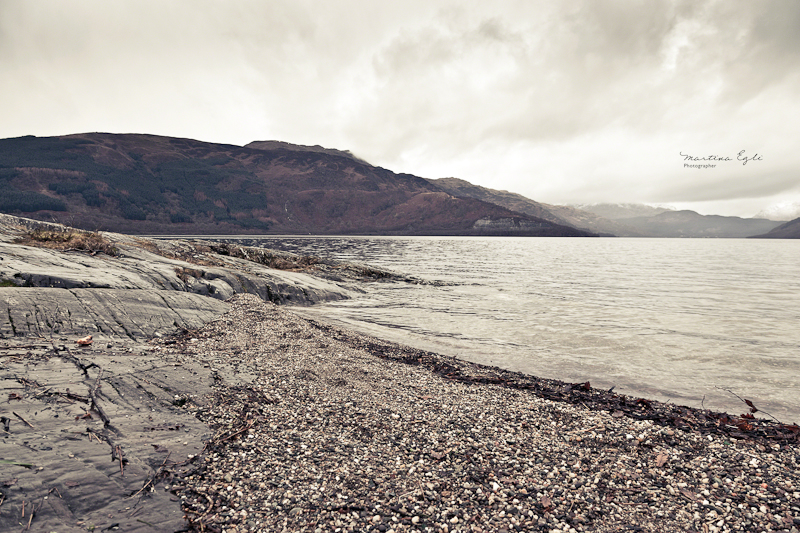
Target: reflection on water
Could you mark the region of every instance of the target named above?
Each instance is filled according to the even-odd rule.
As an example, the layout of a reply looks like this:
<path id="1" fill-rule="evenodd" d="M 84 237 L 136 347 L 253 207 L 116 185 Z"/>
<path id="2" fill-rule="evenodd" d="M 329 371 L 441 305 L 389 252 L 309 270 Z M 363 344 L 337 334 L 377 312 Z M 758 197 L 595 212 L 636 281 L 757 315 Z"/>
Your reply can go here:
<path id="1" fill-rule="evenodd" d="M 744 413 L 747 407 L 724 389 L 729 389 L 785 422 L 800 422 L 800 327 L 800 242 L 784 240 L 589 239 L 567 238 L 352 237 L 312 238 L 289 237 L 260 239 L 262 246 L 372 265 L 433 280 L 456 283 L 438 286 L 383 282 L 371 284 L 367 294 L 357 299 L 326 304 L 301 311 L 309 316 L 336 321 L 374 335 L 477 362 L 492 364 L 540 376 L 578 382 L 591 381 L 593 386 L 688 405 Z"/>

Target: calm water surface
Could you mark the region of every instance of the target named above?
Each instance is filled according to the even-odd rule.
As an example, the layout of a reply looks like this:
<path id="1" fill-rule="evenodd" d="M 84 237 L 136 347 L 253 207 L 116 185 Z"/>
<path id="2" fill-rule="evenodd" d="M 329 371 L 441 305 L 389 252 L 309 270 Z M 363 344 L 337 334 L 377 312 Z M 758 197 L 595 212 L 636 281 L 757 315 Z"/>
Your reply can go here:
<path id="1" fill-rule="evenodd" d="M 339 323 L 373 335 L 476 362 L 495 365 L 539 376 L 575 382 L 590 381 L 593 386 L 680 404 L 743 413 L 748 407 L 724 389 L 728 389 L 784 422 L 800 422 L 800 242 L 787 240 L 689 239 L 660 239 L 348 237 L 262 238 L 261 246 L 367 264 L 449 284 L 438 286 L 385 282 L 368 284 L 368 294 L 351 300 L 331 303 L 300 310 L 308 316 Z"/>

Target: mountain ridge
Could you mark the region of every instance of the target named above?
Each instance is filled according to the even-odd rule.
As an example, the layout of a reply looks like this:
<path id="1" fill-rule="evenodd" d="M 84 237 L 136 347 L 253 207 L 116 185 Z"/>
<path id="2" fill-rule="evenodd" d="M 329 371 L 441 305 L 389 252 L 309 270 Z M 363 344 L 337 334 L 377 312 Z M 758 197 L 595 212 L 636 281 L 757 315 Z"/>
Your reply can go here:
<path id="1" fill-rule="evenodd" d="M 0 211 L 91 228 L 133 233 L 264 234 L 464 235 L 675 237 L 778 237 L 770 232 L 782 222 L 709 215 L 641 204 L 554 205 L 538 202 L 516 193 L 482 187 L 457 178 L 427 179 L 374 166 L 345 150 L 292 144 L 281 141 L 254 141 L 243 146 L 145 134 L 82 133 L 55 137 L 27 136 L 0 140 L 0 184 L 5 192 L 0 198 Z"/>
<path id="2" fill-rule="evenodd" d="M 427 179 L 427 181 L 455 196 L 474 198 L 496 204 L 514 211 L 531 215 L 559 224 L 567 224 L 566 221 L 555 215 L 542 204 L 516 193 L 482 187 L 458 178 L 448 177 L 450 178 Z"/>
<path id="3" fill-rule="evenodd" d="M 320 153 L 324 153 L 330 155 L 346 157 L 364 164 L 369 164 L 368 162 L 356 156 L 348 150 L 342 150 L 327 148 L 317 145 L 312 146 L 308 145 L 299 145 L 277 140 L 270 140 L 268 141 L 253 141 L 243 146 L 246 148 L 250 148 L 264 150 L 285 149 L 293 151 L 304 151 Z"/>
<path id="4" fill-rule="evenodd" d="M 145 134 L 84 133 L 57 137 L 22 137 L 0 140 L 0 184 L 7 192 L 0 201 L 0 210 L 48 220 L 65 216 L 69 225 L 131 233 L 326 234 L 591 236 L 592 234 L 475 199 L 456 198 L 422 178 L 369 165 L 348 152 L 260 141 L 248 147 Z"/>
<path id="5" fill-rule="evenodd" d="M 510 209 L 606 236 L 637 237 L 742 238 L 769 231 L 781 223 L 762 219 L 747 219 L 714 215 L 704 215 L 688 210 L 679 211 L 672 208 L 639 204 L 624 203 L 612 204 L 553 205 L 537 202 L 518 194 L 482 187 L 457 178 L 428 179 L 453 195 L 475 198 L 494 203 Z"/>
<path id="6" fill-rule="evenodd" d="M 657 215 L 649 217 L 632 217 L 624 219 L 625 225 L 630 225 L 651 234 L 656 237 L 680 237 L 703 238 L 709 237 L 720 238 L 744 238 L 769 231 L 781 223 L 763 219 L 746 219 L 738 217 L 715 215 L 702 215 L 692 210 L 667 210 Z"/>
<path id="7" fill-rule="evenodd" d="M 548 204 L 535 201 L 517 193 L 478 186 L 464 180 L 450 177 L 451 178 L 427 179 L 433 184 L 456 196 L 474 198 L 493 203 L 512 210 L 545 219 L 555 223 L 567 225 L 604 236 L 642 237 L 647 236 L 625 225 L 573 207 Z"/>
<path id="8" fill-rule="evenodd" d="M 800 218 L 793 219 L 776 227 L 764 234 L 751 236 L 750 238 L 777 239 L 777 238 L 784 239 L 800 239 Z"/>
<path id="9" fill-rule="evenodd" d="M 663 207 L 637 203 L 597 203 L 593 204 L 572 204 L 570 207 L 590 212 L 605 219 L 612 220 L 622 220 L 630 218 L 641 217 L 656 216 L 667 211 L 673 211 L 676 209 L 669 207 Z"/>

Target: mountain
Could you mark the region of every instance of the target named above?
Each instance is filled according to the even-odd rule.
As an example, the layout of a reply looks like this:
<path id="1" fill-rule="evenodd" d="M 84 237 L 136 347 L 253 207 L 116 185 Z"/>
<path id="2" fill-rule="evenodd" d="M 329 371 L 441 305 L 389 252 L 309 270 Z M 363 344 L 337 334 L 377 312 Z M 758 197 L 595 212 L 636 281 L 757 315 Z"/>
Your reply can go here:
<path id="1" fill-rule="evenodd" d="M 800 217 L 800 202 L 783 202 L 769 207 L 762 210 L 753 217 L 756 218 L 763 218 L 780 222 L 791 221 L 796 218 Z"/>
<path id="2" fill-rule="evenodd" d="M 485 235 L 585 236 L 589 233 L 475 199 L 457 198 L 423 179 L 367 164 L 347 152 L 261 140 L 245 147 L 150 135 L 90 133 L 55 137 L 38 138 L 32 136 L 0 140 L 0 211 L 45 220 L 56 220 L 80 227 L 131 233 L 172 234 L 241 234 L 245 233 L 326 234 Z"/>
<path id="3" fill-rule="evenodd" d="M 655 216 L 673 209 L 664 207 L 657 207 L 644 204 L 622 203 L 618 204 L 602 203 L 596 204 L 578 204 L 571 206 L 583 211 L 587 211 L 606 219 L 615 220 L 626 219 L 630 218 Z"/>
<path id="4" fill-rule="evenodd" d="M 568 222 L 556 216 L 542 204 L 518 194 L 502 190 L 491 189 L 475 185 L 467 181 L 452 177 L 450 178 L 428 179 L 427 181 L 456 197 L 463 198 L 472 198 L 495 204 L 511 210 L 544 219 L 557 224 L 570 225 Z"/>
<path id="5" fill-rule="evenodd" d="M 576 205 L 582 211 L 587 211 L 611 221 L 618 225 L 614 233 L 619 236 L 633 237 L 637 236 L 642 237 L 743 238 L 769 231 L 781 223 L 761 218 L 746 218 L 711 215 L 704 215 L 688 210 L 677 211 L 672 208 L 627 203 L 617 204 L 604 203 Z M 580 227 L 595 231 L 602 232 L 598 227 L 585 224 Z"/>
<path id="6" fill-rule="evenodd" d="M 767 233 L 753 236 L 752 238 L 769 238 L 796 239 L 800 238 L 800 217 L 780 225 L 774 228 Z"/>
<path id="7" fill-rule="evenodd" d="M 635 217 L 623 219 L 625 224 L 656 237 L 691 237 L 742 238 L 767 232 L 781 223 L 762 219 L 757 219 L 712 215 L 704 215 L 688 210 L 680 211 L 665 211 L 655 216 Z"/>
<path id="8" fill-rule="evenodd" d="M 636 228 L 627 225 L 624 220 L 614 220 L 602 217 L 590 211 L 579 209 L 575 207 L 564 205 L 556 205 L 542 204 L 555 215 L 561 219 L 566 221 L 569 225 L 606 236 L 629 237 L 650 237 L 651 235 Z"/>
<path id="9" fill-rule="evenodd" d="M 285 149 L 295 151 L 303 151 L 321 153 L 336 156 L 341 156 L 349 158 L 364 164 L 369 164 L 353 155 L 350 151 L 325 148 L 318 145 L 313 146 L 297 145 L 281 141 L 271 140 L 269 141 L 254 141 L 245 145 L 245 148 L 251 148 L 263 150 Z"/>
<path id="10" fill-rule="evenodd" d="M 429 182 L 441 188 L 454 196 L 465 198 L 473 198 L 496 204 L 514 211 L 538 217 L 559 224 L 567 225 L 579 229 L 608 236 L 640 237 L 645 235 L 623 224 L 599 216 L 591 212 L 568 206 L 563 206 L 540 203 L 516 193 L 482 187 L 457 178 L 441 178 L 439 179 L 428 179 Z"/>

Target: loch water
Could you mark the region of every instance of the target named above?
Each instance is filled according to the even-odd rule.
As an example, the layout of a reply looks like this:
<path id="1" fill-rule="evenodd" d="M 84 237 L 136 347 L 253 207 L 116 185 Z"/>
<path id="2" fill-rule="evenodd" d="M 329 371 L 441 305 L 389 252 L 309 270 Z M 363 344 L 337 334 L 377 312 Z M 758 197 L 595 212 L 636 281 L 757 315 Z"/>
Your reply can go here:
<path id="1" fill-rule="evenodd" d="M 305 316 L 331 322 L 386 339 L 475 362 L 494 365 L 542 377 L 572 382 L 590 382 L 592 386 L 641 397 L 739 414 L 749 410 L 739 397 L 751 400 L 757 408 L 786 423 L 800 422 L 800 240 L 456 237 L 289 237 L 248 238 L 249 244 L 375 266 L 439 283 L 378 282 L 365 284 L 366 293 L 352 299 L 298 309 Z"/>

